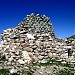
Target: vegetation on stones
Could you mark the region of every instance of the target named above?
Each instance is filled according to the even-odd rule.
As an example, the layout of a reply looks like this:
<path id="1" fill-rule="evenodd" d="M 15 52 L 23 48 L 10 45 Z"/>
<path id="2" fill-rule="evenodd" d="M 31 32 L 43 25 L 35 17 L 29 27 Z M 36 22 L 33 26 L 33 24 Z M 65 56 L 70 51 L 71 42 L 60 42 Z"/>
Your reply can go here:
<path id="1" fill-rule="evenodd" d="M 73 75 L 75 74 L 70 72 L 72 71 L 66 70 L 61 70 L 57 73 L 55 74 L 58 75 Z"/>
<path id="2" fill-rule="evenodd" d="M 74 75 L 73 71 L 72 73 L 74 66 L 73 64 L 67 64 L 69 63 L 63 64 L 62 63 L 55 61 L 57 60 L 52 59 L 54 60 L 49 60 L 48 62 L 44 63 L 37 63 L 39 62 L 34 63 L 30 66 L 29 70 L 24 70 L 24 75 L 35 75 L 33 73 L 35 72 L 33 72 L 31 67 L 37 66 L 41 66 L 39 67 L 44 66 L 48 66 L 51 65 L 49 66 L 55 65 L 59 66 L 59 65 L 63 67 L 67 67 L 68 69 L 65 68 L 61 70 L 58 71 L 60 72 L 56 72 L 55 75 Z M 10 70 L 2 69 L 0 71 L 0 75 L 20 75 L 15 73 L 16 74 L 10 74 L 9 71 Z M 50 73 L 50 75 L 51 75 L 51 74 Z"/>

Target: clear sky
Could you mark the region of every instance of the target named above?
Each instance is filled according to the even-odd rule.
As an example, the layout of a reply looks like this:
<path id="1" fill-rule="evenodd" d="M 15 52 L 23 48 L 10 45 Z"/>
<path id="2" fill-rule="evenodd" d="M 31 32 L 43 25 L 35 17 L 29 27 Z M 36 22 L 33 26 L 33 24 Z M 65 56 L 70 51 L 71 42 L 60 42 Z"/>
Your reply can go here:
<path id="1" fill-rule="evenodd" d="M 8 28 L 13 28 L 17 26 L 19 22 L 20 22 L 25 18 L 27 14 L 36 13 L 38 13 L 42 15 L 44 14 L 49 17 L 50 17 L 51 21 L 53 25 L 54 29 L 55 32 L 58 37 L 63 38 L 68 37 L 75 34 L 74 27 L 75 24 L 74 21 L 75 23 L 74 14 L 75 16 L 74 11 L 74 0 L 0 0 L 0 33 L 1 35 L 2 31 Z"/>

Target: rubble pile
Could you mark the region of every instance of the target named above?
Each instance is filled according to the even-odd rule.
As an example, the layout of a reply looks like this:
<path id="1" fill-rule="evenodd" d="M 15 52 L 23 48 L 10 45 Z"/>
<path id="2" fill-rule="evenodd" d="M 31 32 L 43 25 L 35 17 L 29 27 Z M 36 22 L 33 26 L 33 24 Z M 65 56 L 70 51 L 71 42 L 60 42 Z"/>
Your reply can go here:
<path id="1" fill-rule="evenodd" d="M 68 46 L 72 46 L 72 49 L 68 49 L 68 55 L 71 57 L 67 58 L 71 61 L 70 62 L 75 64 L 75 34 L 74 36 L 67 38 L 64 39 L 64 40 L 67 45 Z"/>
<path id="2" fill-rule="evenodd" d="M 27 68 L 26 65 L 28 65 L 34 62 L 38 62 L 45 63 L 49 60 L 52 59 L 54 59 L 61 62 L 62 63 L 67 63 L 67 62 L 71 63 L 75 63 L 75 49 L 74 47 L 75 39 L 69 44 L 68 45 L 66 39 L 64 40 L 57 38 L 54 32 L 54 30 L 52 26 L 52 23 L 51 23 L 49 18 L 45 16 L 46 15 L 41 16 L 38 14 L 34 14 L 32 13 L 31 15 L 27 15 L 27 17 L 19 24 L 18 25 L 18 26 L 14 28 L 10 28 L 6 30 L 5 29 L 1 35 L 2 35 L 2 44 L 0 46 L 0 67 L 9 69 L 11 73 L 15 72 L 20 71 L 25 68 Z"/>

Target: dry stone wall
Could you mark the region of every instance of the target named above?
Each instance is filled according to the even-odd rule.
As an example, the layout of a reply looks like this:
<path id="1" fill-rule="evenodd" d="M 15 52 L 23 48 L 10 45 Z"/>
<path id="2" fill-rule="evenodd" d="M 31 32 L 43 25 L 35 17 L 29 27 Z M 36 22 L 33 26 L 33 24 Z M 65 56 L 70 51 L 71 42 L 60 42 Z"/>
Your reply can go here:
<path id="1" fill-rule="evenodd" d="M 75 39 L 72 39 L 70 43 L 67 43 L 67 39 L 63 40 L 59 38 L 57 38 L 54 32 L 54 30 L 52 26 L 52 23 L 51 23 L 49 18 L 44 15 L 42 16 L 38 14 L 34 14 L 32 13 L 31 15 L 27 15 L 27 17 L 19 24 L 18 25 L 18 26 L 14 28 L 10 28 L 6 30 L 5 29 L 1 35 L 2 35 L 2 44 L 0 46 L 0 67 L 2 68 L 6 68 L 10 70 L 10 73 L 12 73 L 23 70 L 23 69 L 27 68 L 26 66 L 33 63 L 34 62 L 38 62 L 45 63 L 49 60 L 51 59 L 55 59 L 56 61 L 60 61 L 62 63 L 75 63 Z"/>

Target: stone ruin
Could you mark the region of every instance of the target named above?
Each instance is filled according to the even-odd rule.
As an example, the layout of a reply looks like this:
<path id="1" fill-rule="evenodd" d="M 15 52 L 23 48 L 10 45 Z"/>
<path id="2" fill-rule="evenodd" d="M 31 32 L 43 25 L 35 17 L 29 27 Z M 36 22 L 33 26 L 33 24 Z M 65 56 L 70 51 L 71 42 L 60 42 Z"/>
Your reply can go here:
<path id="1" fill-rule="evenodd" d="M 60 61 L 62 63 L 75 63 L 75 39 L 68 40 L 72 42 L 69 43 L 67 38 L 63 40 L 59 38 L 55 35 L 54 30 L 52 26 L 52 23 L 51 23 L 49 18 L 44 15 L 42 17 L 41 15 L 32 13 L 31 15 L 27 15 L 27 17 L 19 24 L 18 25 L 18 26 L 14 28 L 10 28 L 6 30 L 5 29 L 1 35 L 2 43 L 0 46 L 0 68 L 3 69 L 1 68 L 9 69 L 10 71 L 10 73 L 14 73 L 22 70 L 28 67 L 26 67 L 26 66 L 31 64 L 35 62 L 44 63 L 45 63 L 50 59 L 55 59 L 56 61 Z"/>

